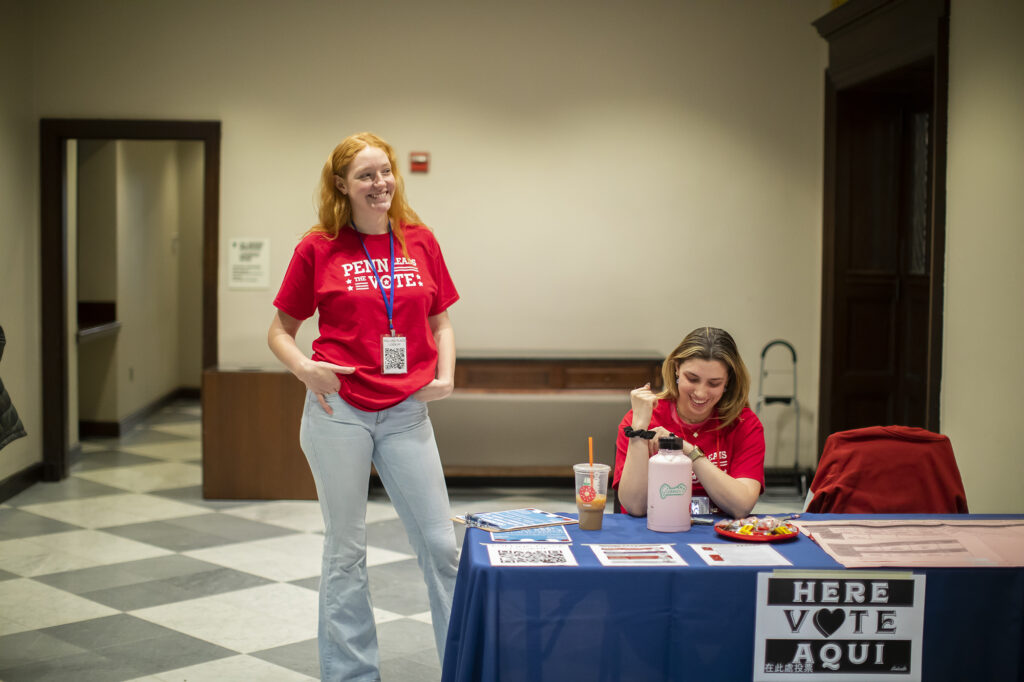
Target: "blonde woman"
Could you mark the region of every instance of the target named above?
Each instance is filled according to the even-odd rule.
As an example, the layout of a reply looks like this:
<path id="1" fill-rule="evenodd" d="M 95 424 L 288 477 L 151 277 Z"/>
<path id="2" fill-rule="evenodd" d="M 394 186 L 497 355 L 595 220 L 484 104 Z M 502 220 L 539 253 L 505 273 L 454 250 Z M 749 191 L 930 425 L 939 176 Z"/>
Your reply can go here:
<path id="1" fill-rule="evenodd" d="M 657 438 L 671 434 L 683 438 L 683 451 L 693 459 L 693 497 L 707 496 L 714 507 L 735 518 L 747 517 L 764 489 L 764 465 L 765 443 L 762 424 L 749 406 L 749 375 L 732 337 L 726 331 L 709 326 L 693 330 L 664 361 L 662 371 L 664 390 L 655 394 L 649 384 L 631 391 L 631 409 L 622 420 L 617 438 L 616 463 L 613 484 L 623 511 L 636 516 L 646 516 L 648 459 L 657 451 Z"/>
<path id="2" fill-rule="evenodd" d="M 367 580 L 365 516 L 371 464 L 375 467 L 405 527 L 427 585 L 437 649 L 442 660 L 457 567 L 457 552 L 445 482 L 426 403 L 449 396 L 453 388 L 455 357 L 454 333 L 446 310 L 459 298 L 434 236 L 407 203 L 394 151 L 385 141 L 367 132 L 348 137 L 333 150 L 321 174 L 319 222 L 298 242 L 274 304 L 277 309 L 267 338 L 274 355 L 308 388 L 299 438 L 314 478 L 325 525 L 324 549 L 320 587 L 319 650 L 323 680 L 380 680 L 376 631 Z M 318 313 L 318 335 L 307 358 L 294 339 L 303 321 Z"/>

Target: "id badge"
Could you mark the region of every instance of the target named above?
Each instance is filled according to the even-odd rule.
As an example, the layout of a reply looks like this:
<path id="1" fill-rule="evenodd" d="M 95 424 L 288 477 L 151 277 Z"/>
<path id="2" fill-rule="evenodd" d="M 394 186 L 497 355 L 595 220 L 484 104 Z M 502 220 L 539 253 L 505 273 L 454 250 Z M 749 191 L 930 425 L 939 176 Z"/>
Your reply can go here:
<path id="1" fill-rule="evenodd" d="M 382 374 L 403 374 L 407 373 L 406 337 L 402 336 L 394 336 L 387 334 L 381 336 L 381 360 Z"/>

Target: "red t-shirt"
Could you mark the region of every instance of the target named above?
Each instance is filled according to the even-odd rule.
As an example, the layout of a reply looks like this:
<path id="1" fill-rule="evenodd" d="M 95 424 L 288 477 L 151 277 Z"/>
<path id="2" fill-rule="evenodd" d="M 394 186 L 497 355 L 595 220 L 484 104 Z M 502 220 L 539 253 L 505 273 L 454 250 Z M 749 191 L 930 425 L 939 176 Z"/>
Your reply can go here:
<path id="1" fill-rule="evenodd" d="M 352 375 L 337 374 L 342 384 L 338 394 L 348 403 L 365 411 L 377 411 L 394 406 L 436 378 L 437 349 L 427 318 L 442 313 L 459 298 L 446 266 L 439 246 L 430 230 L 422 226 L 406 225 L 403 229 L 409 257 L 404 257 L 399 241 L 395 238 L 395 264 L 394 323 L 396 335 L 406 336 L 408 373 L 402 374 L 383 374 L 381 370 L 381 336 L 390 333 L 384 298 L 357 233 L 349 227 L 342 228 L 335 240 L 316 233 L 305 236 L 296 247 L 273 305 L 295 319 L 304 320 L 319 312 L 319 336 L 313 343 L 313 360 L 356 368 Z M 390 295 L 390 235 L 362 235 L 363 241 L 383 284 L 385 293 Z"/>
<path id="2" fill-rule="evenodd" d="M 717 429 L 717 412 L 702 425 L 696 426 L 686 424 L 678 417 L 675 400 L 663 399 L 658 401 L 653 412 L 649 429 L 660 426 L 690 443 L 697 445 L 716 466 L 734 478 L 749 478 L 760 482 L 762 493 L 764 489 L 764 467 L 765 445 L 763 427 L 757 416 L 749 407 L 745 407 L 731 425 L 723 429 Z M 616 442 L 616 461 L 612 487 L 617 489 L 625 463 L 629 440 L 622 429 L 632 424 L 633 411 L 629 410 L 620 424 Z M 704 497 L 707 493 L 694 474 L 692 495 Z"/>

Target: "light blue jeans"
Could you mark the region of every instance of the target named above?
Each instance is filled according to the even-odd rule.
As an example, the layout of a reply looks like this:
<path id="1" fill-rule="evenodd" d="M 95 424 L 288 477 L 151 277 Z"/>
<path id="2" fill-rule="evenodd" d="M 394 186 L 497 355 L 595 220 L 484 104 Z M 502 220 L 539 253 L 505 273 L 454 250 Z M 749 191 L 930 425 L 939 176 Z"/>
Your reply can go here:
<path id="1" fill-rule="evenodd" d="M 326 397 L 334 415 L 328 415 L 308 390 L 300 432 L 300 443 L 312 471 L 325 524 L 324 548 L 319 593 L 319 654 L 322 680 L 330 682 L 380 680 L 377 638 L 366 572 L 366 508 L 371 461 L 404 525 L 426 582 L 437 649 L 442 662 L 457 569 L 457 550 L 446 486 L 426 404 L 411 398 L 380 412 L 364 412 L 349 405 L 336 394 Z"/>

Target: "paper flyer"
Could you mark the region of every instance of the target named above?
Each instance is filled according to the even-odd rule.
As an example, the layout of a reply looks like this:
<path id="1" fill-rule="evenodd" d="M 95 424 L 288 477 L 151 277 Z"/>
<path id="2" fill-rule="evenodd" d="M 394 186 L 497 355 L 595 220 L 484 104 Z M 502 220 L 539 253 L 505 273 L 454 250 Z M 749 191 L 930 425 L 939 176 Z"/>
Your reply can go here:
<path id="1" fill-rule="evenodd" d="M 491 542 L 520 543 L 530 543 L 534 542 L 545 543 L 571 542 L 571 539 L 564 525 L 547 526 L 510 531 L 496 532 L 490 532 Z"/>
<path id="2" fill-rule="evenodd" d="M 593 544 L 588 545 L 601 563 L 606 566 L 632 566 L 645 565 L 656 566 L 677 565 L 684 566 L 688 565 L 670 544 Z"/>
<path id="3" fill-rule="evenodd" d="M 505 544 L 486 544 L 491 565 L 496 566 L 577 566 L 577 562 L 568 545 L 563 544 L 537 545 L 513 545 Z"/>
<path id="4" fill-rule="evenodd" d="M 563 524 L 574 524 L 578 521 L 572 518 L 548 512 L 534 508 L 523 508 L 510 510 L 476 513 L 470 513 L 452 517 L 457 522 L 470 526 L 492 531 L 508 531 Z"/>
<path id="5" fill-rule="evenodd" d="M 229 258 L 228 277 L 228 288 L 233 289 L 265 289 L 269 287 L 268 273 L 269 269 L 269 238 L 237 238 L 230 240 L 228 254 Z"/>
<path id="6" fill-rule="evenodd" d="M 784 557 L 772 546 L 761 543 L 742 544 L 738 543 L 693 543 L 689 545 L 708 565 L 717 566 L 789 566 L 793 564 Z"/>

